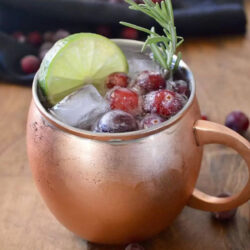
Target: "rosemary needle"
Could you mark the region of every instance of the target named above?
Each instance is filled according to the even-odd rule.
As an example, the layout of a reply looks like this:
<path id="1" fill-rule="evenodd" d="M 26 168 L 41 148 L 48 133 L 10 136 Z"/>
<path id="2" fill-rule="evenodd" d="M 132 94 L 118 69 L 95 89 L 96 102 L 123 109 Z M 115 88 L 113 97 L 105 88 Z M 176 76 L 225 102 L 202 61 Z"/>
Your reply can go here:
<path id="1" fill-rule="evenodd" d="M 178 68 L 182 55 L 180 51 L 174 61 L 174 56 L 177 48 L 183 43 L 184 39 L 176 34 L 176 28 L 174 22 L 174 18 L 172 5 L 171 0 L 164 0 L 159 3 L 153 3 L 152 0 L 143 0 L 143 4 L 138 4 L 131 0 L 124 0 L 129 4 L 129 8 L 133 10 L 142 12 L 152 18 L 161 26 L 163 31 L 163 36 L 156 33 L 154 26 L 149 29 L 125 22 L 120 22 L 120 24 L 130 27 L 148 34 L 147 38 L 142 49 L 142 52 L 148 46 L 150 46 L 155 61 L 156 61 L 160 64 L 162 68 L 166 69 L 172 77 L 174 71 Z"/>

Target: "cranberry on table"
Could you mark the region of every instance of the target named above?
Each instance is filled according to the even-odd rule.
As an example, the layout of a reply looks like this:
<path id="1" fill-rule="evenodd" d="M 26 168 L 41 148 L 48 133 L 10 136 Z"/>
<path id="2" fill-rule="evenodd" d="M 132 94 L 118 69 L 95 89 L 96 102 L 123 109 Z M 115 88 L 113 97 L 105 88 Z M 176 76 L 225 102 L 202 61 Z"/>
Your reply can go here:
<path id="1" fill-rule="evenodd" d="M 154 90 L 163 89 L 166 87 L 166 82 L 165 80 L 160 73 L 157 72 L 143 71 L 140 73 L 139 73 L 135 80 L 135 84 L 141 89 L 145 92 L 149 92 Z"/>
<path id="2" fill-rule="evenodd" d="M 181 110 L 184 104 L 184 100 L 182 96 L 172 91 L 166 90 L 159 90 L 157 91 L 151 92 L 146 95 L 144 99 L 143 107 L 146 112 L 156 113 L 161 116 L 167 118 L 174 115 L 179 111 Z"/>
<path id="3" fill-rule="evenodd" d="M 219 221 L 227 221 L 233 219 L 235 217 L 237 210 L 237 208 L 234 209 L 226 211 L 218 212 L 212 212 L 212 214 L 213 218 Z M 217 197 L 222 198 L 230 197 L 231 195 L 227 193 L 222 193 L 217 196 Z"/>
<path id="4" fill-rule="evenodd" d="M 132 243 L 128 245 L 125 249 L 126 250 L 144 250 L 145 248 L 143 246 L 136 243 Z"/>
<path id="5" fill-rule="evenodd" d="M 40 61 L 36 56 L 32 55 L 28 55 L 24 57 L 23 57 L 20 62 L 22 71 L 27 74 L 35 73 L 39 68 L 40 66 Z"/>
<path id="6" fill-rule="evenodd" d="M 43 39 L 42 38 L 41 34 L 37 31 L 33 31 L 35 32 L 30 32 L 27 37 L 27 41 L 33 45 L 37 46 L 41 44 Z"/>
<path id="7" fill-rule="evenodd" d="M 201 116 L 202 121 L 203 120 L 208 120 L 208 119 L 207 115 L 203 114 Z"/>
<path id="8" fill-rule="evenodd" d="M 247 130 L 249 126 L 249 120 L 247 116 L 242 112 L 238 111 L 232 111 L 226 118 L 225 125 L 228 127 L 241 134 L 244 134 Z"/>
<path id="9" fill-rule="evenodd" d="M 107 99 L 109 100 L 111 109 L 115 109 L 122 110 L 129 113 L 133 113 L 134 114 L 138 112 L 139 106 L 139 97 L 137 93 L 129 89 L 125 88 L 115 88 L 108 94 Z"/>
<path id="10" fill-rule="evenodd" d="M 117 72 L 112 74 L 111 74 L 108 76 L 106 80 L 106 84 L 107 88 L 111 89 L 112 88 L 116 86 L 121 87 L 127 87 L 129 82 L 129 78 L 127 74 L 121 72 Z"/>
<path id="11" fill-rule="evenodd" d="M 106 25 L 101 25 L 97 27 L 96 32 L 101 35 L 107 37 L 111 37 L 112 34 L 111 27 Z"/>
<path id="12" fill-rule="evenodd" d="M 135 40 L 139 38 L 139 34 L 138 31 L 132 28 L 128 27 L 124 27 L 122 30 L 121 35 L 122 38 L 127 39 L 131 39 Z"/>
<path id="13" fill-rule="evenodd" d="M 165 121 L 163 118 L 156 114 L 149 114 L 145 116 L 140 122 L 140 129 L 147 129 L 159 124 Z"/>
<path id="14" fill-rule="evenodd" d="M 111 110 L 102 116 L 98 122 L 96 124 L 93 129 L 93 131 L 97 132 L 110 133 L 117 133 L 134 131 L 138 129 L 138 126 L 136 121 L 134 117 L 130 114 L 126 112 L 119 110 Z"/>

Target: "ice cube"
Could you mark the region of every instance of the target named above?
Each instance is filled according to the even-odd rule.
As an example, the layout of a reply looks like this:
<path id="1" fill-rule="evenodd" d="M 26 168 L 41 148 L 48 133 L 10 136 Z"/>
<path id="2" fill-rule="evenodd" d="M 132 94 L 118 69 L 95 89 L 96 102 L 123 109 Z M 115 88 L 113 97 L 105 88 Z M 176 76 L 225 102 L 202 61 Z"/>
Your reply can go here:
<path id="1" fill-rule="evenodd" d="M 50 109 L 50 112 L 59 120 L 71 126 L 83 129 L 89 129 L 94 122 L 102 115 L 109 110 L 109 105 L 107 101 L 101 96 L 96 88 L 92 85 L 85 85 L 84 87 L 74 92 L 67 96 L 61 101 Z"/>
<path id="2" fill-rule="evenodd" d="M 163 71 L 163 70 L 158 63 L 155 62 L 152 57 L 152 54 L 148 52 L 142 53 L 140 52 L 140 48 L 130 49 L 132 48 L 125 45 L 122 45 L 121 48 L 126 56 L 128 62 L 129 68 L 129 75 L 132 79 L 138 73 L 146 70 L 151 71 L 159 72 Z"/>

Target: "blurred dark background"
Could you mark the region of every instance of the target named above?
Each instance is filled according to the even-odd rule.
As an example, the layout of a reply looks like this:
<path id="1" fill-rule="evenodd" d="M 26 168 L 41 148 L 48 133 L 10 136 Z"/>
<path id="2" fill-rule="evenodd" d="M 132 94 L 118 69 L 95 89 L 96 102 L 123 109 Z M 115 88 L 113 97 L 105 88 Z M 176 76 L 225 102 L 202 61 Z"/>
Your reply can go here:
<path id="1" fill-rule="evenodd" d="M 153 20 L 142 13 L 134 11 L 128 9 L 128 5 L 122 0 L 16 0 L 0 0 L 0 80 L 30 85 L 43 57 L 56 41 L 67 36 L 71 33 L 80 32 L 91 32 L 100 34 L 110 38 L 120 38 L 140 40 L 145 39 L 145 34 L 139 32 L 133 29 L 119 25 L 119 21 L 126 21 L 149 28 L 154 25 L 157 31 L 157 25 Z M 226 34 L 244 34 L 246 31 L 246 17 L 243 0 L 172 0 L 174 9 L 175 21 L 178 34 L 185 37 L 192 36 L 220 36 Z M 152 0 L 159 3 L 162 0 Z M 26 58 L 28 54 L 33 56 Z M 142 0 L 136 0 L 138 3 Z"/>
<path id="2" fill-rule="evenodd" d="M 122 20 L 135 23 L 140 25 L 149 26 L 154 25 L 151 19 L 140 13 L 129 10 L 123 0 L 21 0 L 0 0 L 0 30 L 7 32 L 13 32 L 18 30 L 27 31 L 31 31 L 37 29 L 44 31 L 50 29 L 64 28 L 72 32 L 87 31 L 95 32 L 99 25 L 108 25 L 112 30 L 112 37 L 116 37 L 120 36 L 120 27 L 118 22 Z M 246 29 L 246 17 L 242 0 L 172 0 L 175 11 L 175 18 L 178 32 L 183 35 L 203 35 L 214 34 L 237 33 L 244 33 Z"/>

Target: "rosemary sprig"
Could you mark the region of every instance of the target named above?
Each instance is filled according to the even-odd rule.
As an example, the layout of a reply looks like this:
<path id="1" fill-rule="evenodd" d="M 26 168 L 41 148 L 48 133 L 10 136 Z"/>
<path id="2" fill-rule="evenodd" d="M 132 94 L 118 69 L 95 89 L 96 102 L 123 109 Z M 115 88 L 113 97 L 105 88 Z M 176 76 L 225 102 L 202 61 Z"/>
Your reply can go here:
<path id="1" fill-rule="evenodd" d="M 174 62 L 174 57 L 176 50 L 184 41 L 183 37 L 177 36 L 176 32 L 176 28 L 174 22 L 174 18 L 172 5 L 171 0 L 164 0 L 159 3 L 154 3 L 150 0 L 143 0 L 144 4 L 137 4 L 132 0 L 124 0 L 129 4 L 129 8 L 133 10 L 142 12 L 154 19 L 163 29 L 163 35 L 157 34 L 153 26 L 150 30 L 136 25 L 125 22 L 120 22 L 120 24 L 130 27 L 148 34 L 147 38 L 142 49 L 143 52 L 147 46 L 150 46 L 152 52 L 155 60 L 165 69 L 169 71 L 171 78 L 174 72 L 178 67 L 182 56 L 181 52 L 179 52 L 175 61 Z"/>

